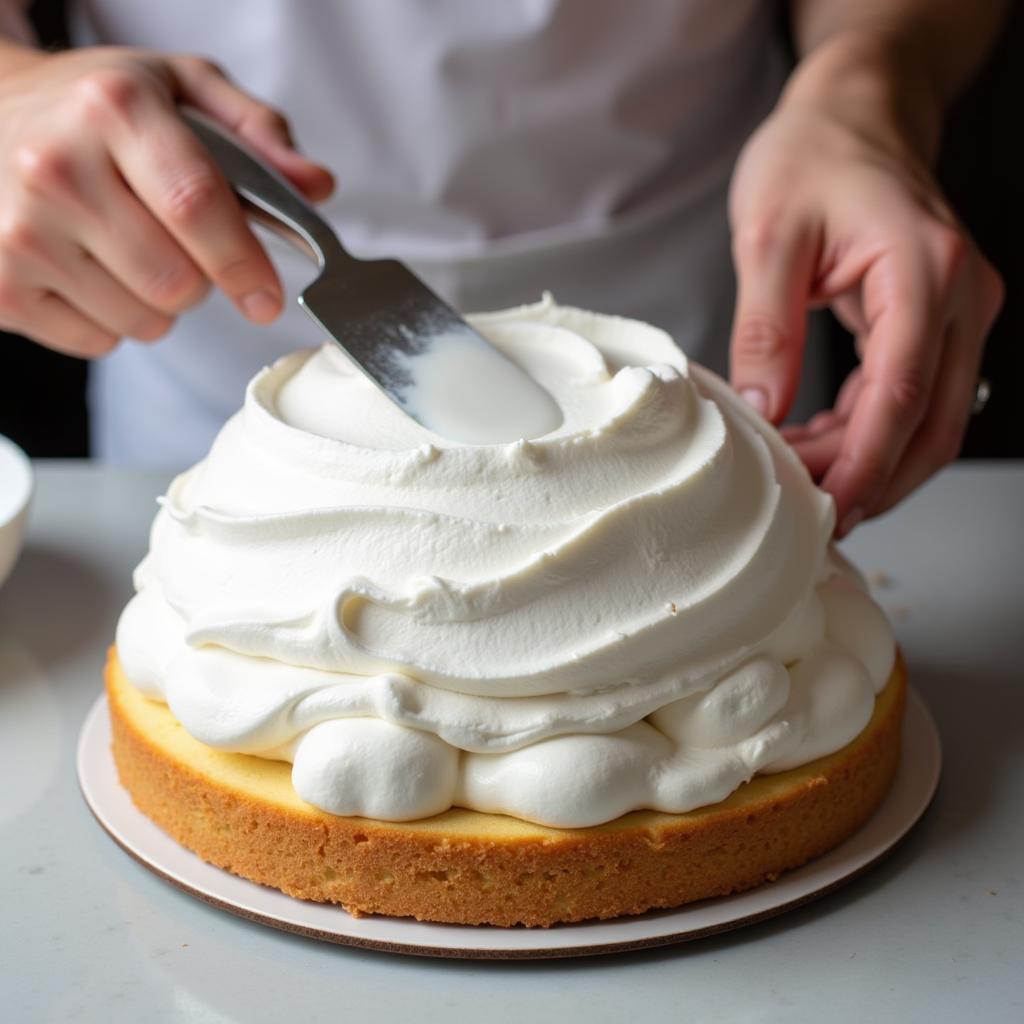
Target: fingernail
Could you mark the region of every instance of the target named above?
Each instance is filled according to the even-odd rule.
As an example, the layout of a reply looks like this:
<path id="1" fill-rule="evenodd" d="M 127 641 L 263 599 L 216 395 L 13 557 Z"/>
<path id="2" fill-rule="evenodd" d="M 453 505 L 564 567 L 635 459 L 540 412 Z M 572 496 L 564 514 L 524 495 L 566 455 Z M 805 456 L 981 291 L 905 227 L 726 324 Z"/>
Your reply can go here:
<path id="1" fill-rule="evenodd" d="M 742 389 L 739 393 L 741 398 L 757 412 L 763 417 L 767 417 L 768 409 L 768 398 L 766 393 L 762 388 L 750 387 Z"/>
<path id="2" fill-rule="evenodd" d="M 266 290 L 258 290 L 243 296 L 240 300 L 240 304 L 245 314 L 249 319 L 261 323 L 274 319 L 279 311 L 280 305 L 279 299 L 273 294 Z"/>
<path id="3" fill-rule="evenodd" d="M 840 526 L 840 536 L 844 537 L 853 531 L 853 529 L 864 519 L 864 511 L 862 507 L 858 506 L 850 510 L 844 518 Z"/>

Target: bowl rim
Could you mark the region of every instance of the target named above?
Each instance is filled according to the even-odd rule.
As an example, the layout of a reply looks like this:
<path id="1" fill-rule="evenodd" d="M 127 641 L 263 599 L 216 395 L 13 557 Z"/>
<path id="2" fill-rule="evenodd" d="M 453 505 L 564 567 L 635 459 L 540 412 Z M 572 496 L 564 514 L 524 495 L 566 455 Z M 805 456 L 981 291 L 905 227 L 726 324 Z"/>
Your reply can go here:
<path id="1" fill-rule="evenodd" d="M 21 487 L 21 492 L 16 494 L 8 512 L 5 508 L 5 502 L 0 501 L 0 529 L 3 529 L 19 518 L 31 502 L 35 488 L 35 479 L 31 461 L 22 448 L 5 435 L 0 434 L 0 466 L 5 462 L 17 468 L 13 474 L 4 474 L 2 478 L 5 483 L 10 480 Z"/>

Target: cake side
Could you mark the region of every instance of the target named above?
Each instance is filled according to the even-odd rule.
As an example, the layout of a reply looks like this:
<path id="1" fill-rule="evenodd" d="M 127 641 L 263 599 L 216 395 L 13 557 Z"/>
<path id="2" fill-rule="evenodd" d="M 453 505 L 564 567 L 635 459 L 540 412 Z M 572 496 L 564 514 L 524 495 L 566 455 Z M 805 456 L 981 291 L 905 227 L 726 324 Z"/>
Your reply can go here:
<path id="1" fill-rule="evenodd" d="M 454 808 L 433 817 L 401 823 L 331 815 L 299 800 L 292 786 L 290 764 L 213 750 L 189 736 L 165 705 L 144 697 L 126 678 L 112 648 L 105 674 L 118 776 L 139 809 L 177 841 L 216 866 L 301 899 L 339 903 L 352 914 L 378 913 L 446 923 L 540 926 L 640 913 L 752 888 L 827 851 L 848 837 L 872 814 L 887 793 L 898 765 L 907 672 L 900 658 L 877 700 L 869 723 L 854 740 L 835 753 L 779 774 L 759 776 L 719 803 L 680 815 L 637 810 L 605 824 L 578 829 L 551 828 L 509 817 Z"/>

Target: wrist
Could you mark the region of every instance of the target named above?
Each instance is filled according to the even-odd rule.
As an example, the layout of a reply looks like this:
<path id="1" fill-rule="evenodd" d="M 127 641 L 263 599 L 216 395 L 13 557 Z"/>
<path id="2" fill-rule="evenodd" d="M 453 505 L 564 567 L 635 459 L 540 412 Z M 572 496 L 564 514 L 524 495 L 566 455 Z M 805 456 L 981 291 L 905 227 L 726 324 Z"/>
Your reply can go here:
<path id="1" fill-rule="evenodd" d="M 915 157 L 927 165 L 933 161 L 938 151 L 943 115 L 942 97 L 913 46 L 896 35 L 862 30 L 848 30 L 831 36 L 813 49 L 802 59 L 790 77 L 777 109 L 810 108 L 826 112 L 850 125 L 853 129 L 898 153 Z"/>

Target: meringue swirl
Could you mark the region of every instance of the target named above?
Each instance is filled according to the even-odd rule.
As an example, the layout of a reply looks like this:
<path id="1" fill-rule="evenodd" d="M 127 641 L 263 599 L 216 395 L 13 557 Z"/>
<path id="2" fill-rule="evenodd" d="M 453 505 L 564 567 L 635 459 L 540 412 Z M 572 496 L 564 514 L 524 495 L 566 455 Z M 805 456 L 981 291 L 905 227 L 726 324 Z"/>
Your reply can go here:
<path id="1" fill-rule="evenodd" d="M 122 615 L 116 641 L 129 680 L 170 708 L 191 736 L 214 747 L 293 762 L 293 782 L 300 797 L 332 813 L 398 820 L 426 817 L 456 805 L 567 828 L 598 824 L 640 807 L 676 813 L 720 800 L 757 772 L 786 769 L 840 748 L 862 730 L 895 659 L 892 632 L 856 576 L 829 548 L 834 511 L 788 446 L 719 379 L 688 362 L 665 333 L 649 325 L 559 306 L 548 296 L 537 305 L 471 317 L 472 325 L 551 393 L 563 413 L 562 426 L 539 439 L 499 445 L 465 446 L 432 434 L 393 406 L 332 346 L 288 355 L 251 381 L 243 409 L 225 425 L 207 458 L 172 482 L 152 528 L 150 552 L 134 576 L 137 593 Z"/>

